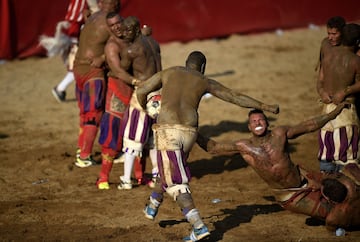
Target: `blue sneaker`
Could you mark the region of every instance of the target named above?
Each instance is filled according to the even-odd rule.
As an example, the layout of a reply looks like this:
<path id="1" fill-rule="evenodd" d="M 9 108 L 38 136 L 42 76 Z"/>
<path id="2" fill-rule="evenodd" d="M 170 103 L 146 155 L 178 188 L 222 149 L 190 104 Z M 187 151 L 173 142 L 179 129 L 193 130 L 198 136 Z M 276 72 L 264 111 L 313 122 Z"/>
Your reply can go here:
<path id="1" fill-rule="evenodd" d="M 157 215 L 158 209 L 158 208 L 155 209 L 150 207 L 149 205 L 146 205 L 143 211 L 145 215 L 145 217 L 149 219 L 154 220 L 156 215 Z"/>
<path id="2" fill-rule="evenodd" d="M 207 227 L 205 225 L 200 228 L 197 229 L 195 228 L 194 227 L 190 235 L 184 238 L 183 240 L 187 242 L 191 242 L 198 241 L 210 235 L 210 232 L 209 232 Z"/>

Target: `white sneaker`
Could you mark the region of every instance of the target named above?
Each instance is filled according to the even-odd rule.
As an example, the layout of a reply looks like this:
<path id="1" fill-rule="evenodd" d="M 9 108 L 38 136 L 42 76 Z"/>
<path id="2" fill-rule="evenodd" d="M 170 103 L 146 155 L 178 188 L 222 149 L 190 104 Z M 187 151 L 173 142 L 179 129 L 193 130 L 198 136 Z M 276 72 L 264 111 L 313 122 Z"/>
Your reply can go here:
<path id="1" fill-rule="evenodd" d="M 118 186 L 116 187 L 120 190 L 130 190 L 132 189 L 132 185 L 131 181 L 129 182 L 124 181 L 124 177 L 122 176 L 120 176 L 120 182 Z"/>
<path id="2" fill-rule="evenodd" d="M 198 229 L 193 228 L 193 229 L 190 235 L 184 238 L 183 241 L 189 242 L 193 242 L 198 241 L 204 238 L 209 236 L 210 234 L 207 227 L 204 224 L 204 226 Z"/>

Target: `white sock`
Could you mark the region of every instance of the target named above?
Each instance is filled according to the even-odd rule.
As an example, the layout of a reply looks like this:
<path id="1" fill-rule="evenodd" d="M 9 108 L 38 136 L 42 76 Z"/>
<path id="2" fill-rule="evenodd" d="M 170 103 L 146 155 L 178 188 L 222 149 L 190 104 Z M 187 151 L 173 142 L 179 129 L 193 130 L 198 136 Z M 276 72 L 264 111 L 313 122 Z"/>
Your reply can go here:
<path id="1" fill-rule="evenodd" d="M 150 149 L 149 154 L 152 165 L 152 175 L 158 174 L 158 170 L 157 157 L 157 151 L 154 147 L 153 149 Z"/>
<path id="2" fill-rule="evenodd" d="M 126 182 L 130 182 L 131 180 L 131 176 L 133 168 L 134 163 L 136 156 L 128 153 L 126 151 L 125 155 L 124 168 L 124 181 Z"/>
<path id="3" fill-rule="evenodd" d="M 74 75 L 72 71 L 68 71 L 64 78 L 63 79 L 57 86 L 57 91 L 61 92 L 66 90 L 66 89 L 74 80 Z"/>
<path id="4" fill-rule="evenodd" d="M 198 210 L 197 209 L 193 209 L 189 211 L 185 216 L 190 224 L 195 228 L 200 228 L 205 225 L 204 224 L 203 221 L 202 221 Z"/>

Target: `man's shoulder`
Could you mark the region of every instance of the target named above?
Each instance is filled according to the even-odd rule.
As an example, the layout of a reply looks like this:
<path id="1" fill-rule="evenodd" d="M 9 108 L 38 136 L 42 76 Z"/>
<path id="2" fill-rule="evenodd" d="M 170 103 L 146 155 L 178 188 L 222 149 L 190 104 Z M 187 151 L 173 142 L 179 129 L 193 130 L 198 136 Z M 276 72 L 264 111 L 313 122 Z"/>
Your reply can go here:
<path id="1" fill-rule="evenodd" d="M 255 143 L 257 143 L 253 140 L 256 138 L 252 137 L 248 139 L 240 139 L 235 141 L 234 143 L 239 146 L 245 145 L 249 145 Z"/>
<path id="2" fill-rule="evenodd" d="M 186 71 L 186 68 L 182 66 L 171 66 L 173 67 L 169 67 L 163 70 L 164 71 L 177 70 L 182 71 Z"/>
<path id="3" fill-rule="evenodd" d="M 144 36 L 143 34 L 143 37 L 148 41 L 152 43 L 150 44 L 157 45 L 159 46 L 159 42 L 151 36 Z"/>
<path id="4" fill-rule="evenodd" d="M 329 42 L 327 38 L 323 40 L 321 44 L 321 50 L 327 50 L 332 48 L 330 47 L 333 47 Z"/>
<path id="5" fill-rule="evenodd" d="M 326 45 L 324 44 L 330 45 L 328 37 L 324 37 L 321 42 L 321 45 Z"/>
<path id="6" fill-rule="evenodd" d="M 270 130 L 271 134 L 277 136 L 281 136 L 285 135 L 285 134 L 289 128 L 289 126 L 283 125 L 279 125 L 281 126 L 277 126 L 273 128 Z"/>
<path id="7" fill-rule="evenodd" d="M 354 61 L 356 61 L 358 64 L 360 61 L 360 56 L 355 53 L 351 53 L 353 57 Z"/>
<path id="8" fill-rule="evenodd" d="M 177 77 L 181 76 L 181 75 L 187 71 L 185 67 L 179 66 L 174 66 L 161 70 L 163 71 L 158 72 L 161 76 L 166 78 L 170 76 Z"/>
<path id="9" fill-rule="evenodd" d="M 99 10 L 101 11 L 98 11 L 92 14 L 90 17 L 91 19 L 91 17 L 96 18 L 100 18 L 105 17 L 106 19 L 106 15 L 109 13 Z"/>
<path id="10" fill-rule="evenodd" d="M 96 12 L 90 15 L 87 19 L 84 26 L 85 26 L 95 23 L 100 19 L 102 19 L 106 20 L 106 13 L 102 12 L 103 11 L 99 11 L 97 12 Z"/>
<path id="11" fill-rule="evenodd" d="M 106 47 L 116 47 L 120 46 L 120 44 L 117 39 L 116 37 L 112 36 L 110 36 L 106 43 Z"/>

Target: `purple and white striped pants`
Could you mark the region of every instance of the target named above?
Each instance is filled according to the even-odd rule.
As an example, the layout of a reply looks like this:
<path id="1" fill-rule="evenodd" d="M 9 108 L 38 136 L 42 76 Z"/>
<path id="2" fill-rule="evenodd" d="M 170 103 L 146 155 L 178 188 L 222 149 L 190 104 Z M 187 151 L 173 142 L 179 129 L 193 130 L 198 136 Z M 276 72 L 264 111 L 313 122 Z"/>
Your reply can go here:
<path id="1" fill-rule="evenodd" d="M 344 109 L 335 119 L 330 121 L 320 130 L 318 139 L 319 141 L 319 145 L 318 160 L 333 162 L 339 165 L 344 165 L 347 163 L 357 163 L 359 147 L 359 121 L 357 116 L 356 111 L 355 105 L 351 105 L 352 107 L 348 109 Z M 325 104 L 324 106 L 323 113 L 328 113 L 336 108 L 336 104 Z"/>

